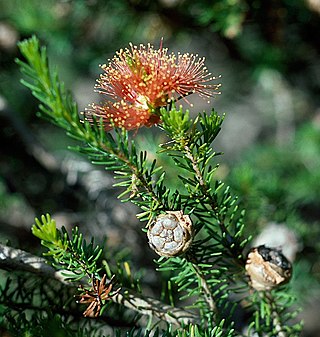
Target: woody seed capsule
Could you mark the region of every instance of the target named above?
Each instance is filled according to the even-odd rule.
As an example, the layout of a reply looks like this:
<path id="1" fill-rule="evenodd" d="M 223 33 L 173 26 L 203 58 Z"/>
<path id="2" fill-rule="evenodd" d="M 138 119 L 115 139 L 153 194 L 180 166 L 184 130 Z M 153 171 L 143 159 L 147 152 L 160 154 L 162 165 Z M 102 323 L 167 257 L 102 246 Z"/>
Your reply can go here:
<path id="1" fill-rule="evenodd" d="M 250 285 L 255 289 L 259 291 L 271 290 L 271 289 L 276 287 L 289 281 L 291 277 L 292 272 L 292 268 L 291 264 L 282 253 L 282 252 L 276 249 L 269 248 L 262 245 L 263 246 L 256 247 L 251 250 L 248 255 L 245 268 L 250 279 Z"/>
<path id="2" fill-rule="evenodd" d="M 166 214 L 162 214 L 156 217 L 149 226 L 147 234 L 148 236 L 150 246 L 158 255 L 170 257 L 179 255 L 185 252 L 190 246 L 193 238 L 192 231 L 192 223 L 190 217 L 187 215 L 183 215 L 182 211 L 167 211 Z"/>

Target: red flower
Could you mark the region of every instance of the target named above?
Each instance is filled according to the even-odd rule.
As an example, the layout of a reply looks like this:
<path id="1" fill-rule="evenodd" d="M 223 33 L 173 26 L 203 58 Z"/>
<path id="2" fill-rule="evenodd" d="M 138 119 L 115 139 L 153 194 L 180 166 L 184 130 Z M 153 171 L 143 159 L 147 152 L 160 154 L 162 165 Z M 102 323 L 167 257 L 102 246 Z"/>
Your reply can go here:
<path id="1" fill-rule="evenodd" d="M 104 72 L 100 77 L 96 86 L 97 92 L 106 96 L 106 101 L 100 105 L 92 104 L 86 113 L 86 119 L 92 121 L 94 115 L 97 119 L 102 118 L 106 130 L 112 129 L 112 124 L 116 127 L 123 127 L 128 130 L 138 128 L 142 126 L 151 126 L 160 122 L 160 118 L 157 110 L 171 102 L 184 98 L 190 94 L 195 93 L 207 98 L 213 96 L 221 85 L 209 83 L 214 79 L 204 65 L 204 59 L 192 54 L 168 54 L 168 50 L 162 47 L 162 43 L 157 51 L 150 44 L 137 46 L 130 44 L 130 49 L 119 50 L 110 62 L 101 66 Z"/>

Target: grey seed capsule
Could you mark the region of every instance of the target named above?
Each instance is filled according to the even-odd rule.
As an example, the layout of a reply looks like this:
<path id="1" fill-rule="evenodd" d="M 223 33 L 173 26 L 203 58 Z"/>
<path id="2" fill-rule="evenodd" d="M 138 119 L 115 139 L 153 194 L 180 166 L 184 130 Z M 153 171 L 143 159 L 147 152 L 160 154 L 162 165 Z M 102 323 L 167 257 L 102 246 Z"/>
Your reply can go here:
<path id="1" fill-rule="evenodd" d="M 150 246 L 158 255 L 170 257 L 179 255 L 183 253 L 190 247 L 193 238 L 192 225 L 191 219 L 188 215 L 184 215 L 182 211 L 167 211 L 166 214 L 162 214 L 158 216 L 150 223 L 147 234 L 148 236 Z"/>

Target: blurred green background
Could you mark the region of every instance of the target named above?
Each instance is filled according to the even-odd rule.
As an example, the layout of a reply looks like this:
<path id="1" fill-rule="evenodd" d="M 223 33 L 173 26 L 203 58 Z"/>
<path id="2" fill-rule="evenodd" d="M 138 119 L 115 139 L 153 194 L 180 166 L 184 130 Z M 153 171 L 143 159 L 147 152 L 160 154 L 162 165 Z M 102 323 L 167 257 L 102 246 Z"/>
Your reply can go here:
<path id="1" fill-rule="evenodd" d="M 131 205 L 123 206 L 116 198 L 118 191 L 113 186 L 113 177 L 66 149 L 73 142 L 60 130 L 36 117 L 37 103 L 28 90 L 20 84 L 21 75 L 14 59 L 20 56 L 16 45 L 18 41 L 36 34 L 47 47 L 51 66 L 56 66 L 62 79 L 76 98 L 81 112 L 89 103 L 99 100 L 92 88 L 100 71 L 99 65 L 111 58 L 116 50 L 126 47 L 130 41 L 135 44 L 151 42 L 157 47 L 162 37 L 169 51 L 192 52 L 206 57 L 209 70 L 215 75 L 222 75 L 222 94 L 213 101 L 214 108 L 221 114 L 226 113 L 222 131 L 214 145 L 215 151 L 223 151 L 217 176 L 227 182 L 247 210 L 246 231 L 255 238 L 284 248 L 295 264 L 292 285 L 303 308 L 301 316 L 306 322 L 303 336 L 319 336 L 320 262 L 320 94 L 320 0 L 155 0 L 81 1 L 0 0 L 0 118 L 1 122 L 0 143 L 0 228 L 1 242 L 10 241 L 12 245 L 31 251 L 38 250 L 38 242 L 31 237 L 30 227 L 36 217 L 48 211 L 60 223 L 70 227 L 77 224 L 89 235 L 99 236 L 107 233 L 110 245 L 126 247 L 132 252 L 137 265 L 145 263 L 145 238 L 135 217 L 137 210 Z M 152 153 L 161 137 L 154 129 L 147 129 L 139 134 L 138 142 Z M 194 113 L 212 108 L 203 99 L 192 98 Z M 282 236 L 282 241 L 272 242 Z M 124 237 L 123 230 L 130 234 Z"/>

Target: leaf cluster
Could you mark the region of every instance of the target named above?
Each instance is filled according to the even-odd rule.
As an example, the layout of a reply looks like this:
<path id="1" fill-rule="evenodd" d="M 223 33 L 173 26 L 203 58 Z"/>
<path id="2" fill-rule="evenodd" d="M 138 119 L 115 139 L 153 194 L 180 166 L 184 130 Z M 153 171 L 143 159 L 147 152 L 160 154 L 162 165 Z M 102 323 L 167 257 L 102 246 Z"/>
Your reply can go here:
<path id="1" fill-rule="evenodd" d="M 140 207 L 141 212 L 138 216 L 143 220 L 151 220 L 158 214 L 167 210 L 181 210 L 192 218 L 194 229 L 194 240 L 190 249 L 184 255 L 170 258 L 160 258 L 158 262 L 160 271 L 169 274 L 169 281 L 176 286 L 180 296 L 179 301 L 197 312 L 201 324 L 182 328 L 171 334 L 186 336 L 234 336 L 232 311 L 241 300 L 230 298 L 236 292 L 249 299 L 244 267 L 245 263 L 244 252 L 251 238 L 244 237 L 244 210 L 239 207 L 237 197 L 232 194 L 229 187 L 215 177 L 218 166 L 214 161 L 220 153 L 213 151 L 212 143 L 220 132 L 223 119 L 213 109 L 210 114 L 200 113 L 193 121 L 189 117 L 189 112 L 172 106 L 160 109 L 162 122 L 161 127 L 169 139 L 162 145 L 160 151 L 172 158 L 175 164 L 178 178 L 184 187 L 181 191 L 174 190 L 166 185 L 165 168 L 158 165 L 156 160 L 149 162 L 146 151 L 139 151 L 134 141 L 126 130 L 116 128 L 113 133 L 105 133 L 102 121 L 97 120 L 91 125 L 79 117 L 75 103 L 58 78 L 57 72 L 49 70 L 45 48 L 39 48 L 39 41 L 34 37 L 20 44 L 20 50 L 28 62 L 17 61 L 23 71 L 29 78 L 23 82 L 41 102 L 40 109 L 41 114 L 60 127 L 66 130 L 68 135 L 83 143 L 73 149 L 88 156 L 93 163 L 105 166 L 107 170 L 113 171 L 118 181 L 116 185 L 124 189 L 120 197 L 124 201 L 131 201 Z M 48 215 L 36 221 L 32 231 L 49 250 L 48 254 L 54 259 L 56 265 L 72 272 L 71 281 L 78 281 L 85 277 L 92 278 L 99 278 L 101 249 L 93 244 L 93 239 L 88 245 L 78 230 L 74 229 L 71 236 L 63 229 L 58 231 L 55 223 Z M 277 311 L 280 304 L 275 302 L 271 297 L 255 295 L 249 302 L 257 305 L 257 317 L 253 322 L 254 331 L 272 331 L 279 326 L 281 331 L 287 329 L 284 321 L 280 319 L 276 325 L 274 320 L 285 312 Z M 291 305 L 290 301 L 283 302 L 285 309 Z M 130 276 L 130 269 L 124 272 L 118 274 Z M 138 288 L 138 282 L 132 281 L 132 288 Z M 141 334 L 135 330 L 130 336 Z M 111 270 L 107 262 L 104 268 Z M 169 330 L 161 334 L 169 334 Z"/>
<path id="2" fill-rule="evenodd" d="M 39 107 L 41 115 L 60 127 L 66 130 L 69 136 L 83 143 L 72 149 L 86 155 L 95 164 L 103 165 L 106 169 L 114 172 L 119 182 L 117 186 L 124 187 L 124 191 L 121 195 L 124 201 L 131 201 L 139 206 L 144 211 L 140 214 L 141 219 L 150 219 L 153 213 L 159 209 L 168 209 L 176 203 L 177 194 L 169 196 L 170 192 L 165 186 L 163 182 L 165 174 L 160 167 L 156 167 L 156 160 L 150 163 L 147 159 L 147 153 L 136 149 L 135 142 L 129 139 L 128 131 L 121 129 L 116 129 L 114 135 L 105 132 L 101 121 L 97 120 L 92 126 L 86 121 L 79 118 L 77 107 L 70 94 L 65 89 L 64 84 L 58 79 L 57 70 L 49 71 L 46 49 L 39 46 L 39 41 L 35 36 L 20 43 L 19 47 L 27 63 L 17 59 L 23 73 L 27 76 L 29 80 L 22 80 L 23 84 L 29 88 L 34 96 L 42 103 Z"/>
<path id="3" fill-rule="evenodd" d="M 61 316 L 61 314 L 53 313 L 51 311 L 43 312 L 36 311 L 29 317 L 23 312 L 17 314 L 12 312 L 5 315 L 0 325 L 5 325 L 4 331 L 14 337 L 41 337 L 45 336 L 56 337 L 105 337 L 100 326 L 89 321 L 83 322 L 76 327 L 75 324 L 71 324 L 67 319 Z"/>
<path id="4" fill-rule="evenodd" d="M 103 250 L 98 245 L 94 245 L 93 238 L 89 244 L 83 239 L 83 235 L 79 232 L 77 227 L 72 230 L 72 235 L 70 238 L 64 226 L 60 232 L 56 226 L 55 220 L 52 219 L 48 213 L 46 216 L 42 216 L 40 221 L 39 219 L 35 219 L 35 223 L 32 227 L 32 233 L 41 240 L 43 246 L 48 248 L 48 252 L 45 255 L 52 257 L 55 262 L 55 266 L 60 269 L 64 268 L 71 272 L 68 276 L 74 283 L 85 277 L 91 277 L 98 274 L 99 270 L 97 263 L 102 254 Z"/>
<path id="5" fill-rule="evenodd" d="M 82 313 L 75 305 L 73 298 L 75 292 L 73 288 L 64 285 L 54 280 L 36 277 L 28 273 L 12 273 L 0 287 L 0 326 L 7 330 L 10 336 L 39 336 L 50 335 L 50 328 L 59 336 L 77 336 L 75 326 L 70 325 L 70 316 L 75 321 L 81 320 Z"/>
<path id="6" fill-rule="evenodd" d="M 256 292 L 251 295 L 251 309 L 254 312 L 251 323 L 249 324 L 248 333 L 257 333 L 261 335 L 265 334 L 272 336 L 277 336 L 282 334 L 285 336 L 297 336 L 301 333 L 302 327 L 301 322 L 297 322 L 296 317 L 300 310 L 296 308 L 290 311 L 287 309 L 294 306 L 296 299 L 288 290 L 286 286 L 276 291 L 271 291 L 270 293 L 264 292 Z"/>
<path id="7" fill-rule="evenodd" d="M 237 259 L 241 258 L 241 253 L 249 239 L 244 239 L 241 234 L 243 230 L 242 219 L 244 215 L 244 211 L 239 209 L 237 202 L 237 198 L 230 193 L 230 188 L 221 181 L 214 179 L 214 174 L 218 168 L 218 164 L 212 164 L 215 157 L 220 154 L 213 151 L 212 147 L 212 143 L 219 133 L 223 120 L 213 109 L 211 114 L 199 114 L 194 122 L 190 120 L 187 112 L 185 113 L 181 107 L 178 111 L 174 108 L 169 113 L 162 110 L 163 129 L 165 130 L 172 141 L 163 145 L 163 151 L 173 158 L 176 165 L 184 172 L 178 176 L 184 184 L 187 193 L 183 196 L 184 206 L 189 209 L 190 213 L 196 216 L 199 221 L 196 225 L 196 231 L 201 230 L 204 226 L 215 239 L 230 251 L 231 255 Z M 217 233 L 217 228 L 221 233 Z"/>

